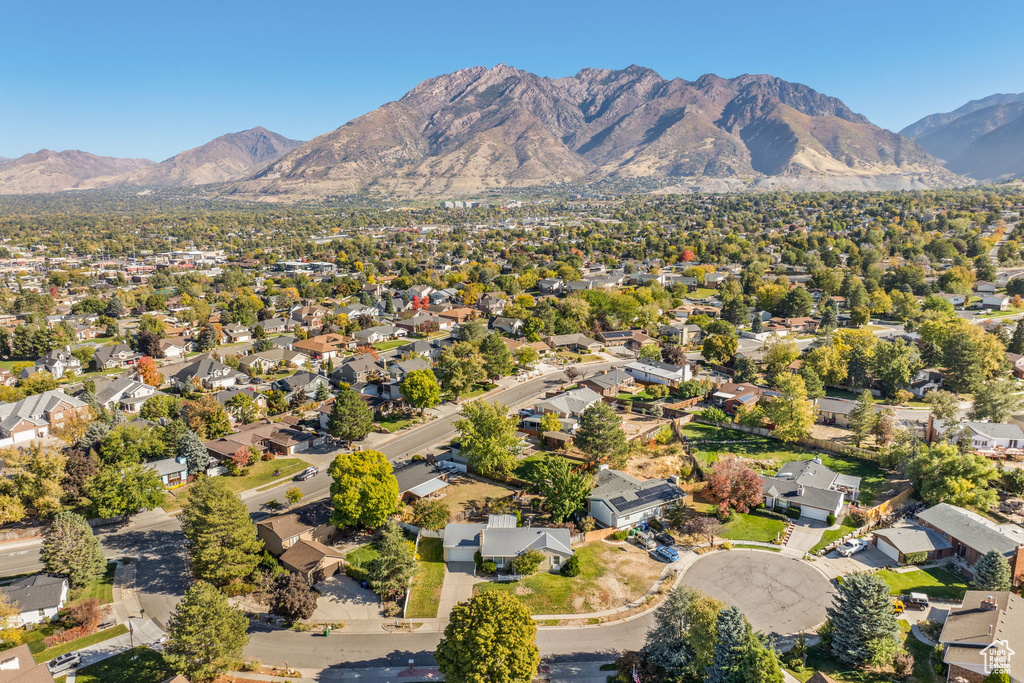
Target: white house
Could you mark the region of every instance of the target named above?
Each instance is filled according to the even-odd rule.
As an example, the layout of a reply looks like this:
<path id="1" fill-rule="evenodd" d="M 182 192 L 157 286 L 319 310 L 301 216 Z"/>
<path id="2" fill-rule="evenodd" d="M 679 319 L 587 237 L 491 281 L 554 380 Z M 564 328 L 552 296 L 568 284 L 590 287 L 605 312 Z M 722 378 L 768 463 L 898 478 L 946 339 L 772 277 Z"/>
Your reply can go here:
<path id="1" fill-rule="evenodd" d="M 595 486 L 588 498 L 589 513 L 601 526 L 621 529 L 628 528 L 652 518 L 662 518 L 668 505 L 685 497 L 685 492 L 672 479 L 656 479 L 640 480 L 624 472 L 609 469 L 607 465 L 601 465 L 595 482 Z"/>
<path id="2" fill-rule="evenodd" d="M 811 460 L 790 462 L 782 466 L 775 477 L 763 477 L 763 492 L 766 509 L 784 509 L 792 507 L 799 507 L 802 517 L 818 520 L 826 520 L 830 514 L 839 517 L 846 499 L 857 500 L 861 478 L 836 473 L 824 466 L 817 457 Z"/>
<path id="3" fill-rule="evenodd" d="M 645 359 L 639 359 L 626 365 L 624 370 L 638 381 L 650 384 L 659 384 L 671 386 L 676 386 L 693 378 L 689 365 L 679 366 L 660 361 Z"/>
<path id="4" fill-rule="evenodd" d="M 479 552 L 483 561 L 493 561 L 499 570 L 509 568 L 514 558 L 528 551 L 535 550 L 543 554 L 545 559 L 540 566 L 540 570 L 558 570 L 563 562 L 574 554 L 571 545 L 571 535 L 568 529 L 537 527 L 517 527 L 515 515 L 489 515 L 487 524 L 451 523 L 446 526 L 443 533 L 443 550 L 445 562 L 473 563 L 475 554 Z"/>
<path id="5" fill-rule="evenodd" d="M 38 573 L 16 580 L 2 589 L 3 593 L 12 604 L 17 604 L 20 611 L 20 621 L 23 626 L 51 621 L 56 618 L 58 611 L 66 604 L 69 588 L 67 577 L 53 574 Z"/>
<path id="6" fill-rule="evenodd" d="M 951 441 L 955 444 L 965 437 L 970 439 L 972 448 L 976 451 L 990 451 L 995 452 L 1007 449 L 1024 449 L 1024 431 L 1017 423 L 963 422 L 958 425 L 962 429 L 951 437 Z M 928 432 L 929 440 L 936 441 L 944 431 L 944 425 L 942 420 L 932 420 Z"/>
<path id="7" fill-rule="evenodd" d="M 1004 295 L 994 294 L 982 297 L 982 307 L 989 310 L 998 310 L 1000 311 L 1009 309 L 1010 305 L 1010 298 Z"/>

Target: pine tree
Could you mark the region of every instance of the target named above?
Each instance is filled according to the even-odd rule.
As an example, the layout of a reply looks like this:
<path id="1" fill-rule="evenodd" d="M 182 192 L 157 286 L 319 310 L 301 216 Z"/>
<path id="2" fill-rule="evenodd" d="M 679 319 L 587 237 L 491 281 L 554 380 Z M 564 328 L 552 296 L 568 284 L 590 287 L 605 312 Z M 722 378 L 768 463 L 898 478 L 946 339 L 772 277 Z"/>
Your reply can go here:
<path id="1" fill-rule="evenodd" d="M 340 391 L 333 404 L 328 418 L 327 427 L 329 433 L 335 438 L 345 441 L 361 440 L 373 429 L 373 412 L 360 397 L 356 391 L 350 388 L 345 388 Z"/>
<path id="2" fill-rule="evenodd" d="M 826 306 L 823 307 L 818 330 L 823 333 L 829 333 L 835 330 L 838 326 L 838 318 L 835 306 Z M 833 300 L 829 299 L 830 303 Z"/>
<path id="3" fill-rule="evenodd" d="M 370 582 L 374 591 L 384 599 L 395 599 L 404 593 L 416 568 L 413 545 L 405 536 L 403 530 L 392 520 L 383 528 L 378 545 L 378 557 L 371 562 L 369 569 Z"/>
<path id="4" fill-rule="evenodd" d="M 869 390 L 864 390 L 859 397 L 854 408 L 850 411 L 849 418 L 849 425 L 854 434 L 856 445 L 860 446 L 861 442 L 873 431 L 877 417 L 874 407 L 874 403 L 872 395 Z"/>
<path id="5" fill-rule="evenodd" d="M 763 322 L 759 311 L 755 313 L 751 326 L 751 333 L 759 333 L 763 331 Z"/>
<path id="6" fill-rule="evenodd" d="M 804 363 L 799 372 L 800 376 L 803 377 L 808 398 L 812 399 L 823 398 L 826 394 L 824 384 L 817 372 L 810 366 Z"/>
<path id="7" fill-rule="evenodd" d="M 180 438 L 178 446 L 178 456 L 183 458 L 189 474 L 194 475 L 205 473 L 209 466 L 209 454 L 200 437 L 193 430 L 189 430 Z"/>
<path id="8" fill-rule="evenodd" d="M 182 513 L 182 525 L 187 544 L 190 567 L 194 578 L 217 585 L 224 585 L 234 580 L 246 579 L 254 573 L 261 559 L 263 544 L 259 539 L 247 509 L 236 494 L 232 493 L 222 477 L 203 477 L 192 487 Z"/>
<path id="9" fill-rule="evenodd" d="M 511 373 L 515 366 L 509 350 L 500 336 L 493 333 L 487 336 L 480 342 L 479 350 L 484 362 L 484 369 L 489 379 L 494 380 Z"/>
<path id="10" fill-rule="evenodd" d="M 168 622 L 168 640 L 164 649 L 164 659 L 175 671 L 194 683 L 208 683 L 234 667 L 241 660 L 242 652 L 249 639 L 247 632 L 248 620 L 243 613 L 231 607 L 223 593 L 205 581 L 197 581 L 187 591 L 184 598 L 175 609 Z"/>
<path id="11" fill-rule="evenodd" d="M 70 512 L 61 512 L 56 515 L 45 536 L 41 551 L 41 559 L 47 572 L 67 575 L 72 586 L 80 587 L 99 577 L 104 573 L 107 563 L 102 547 L 85 518 L 78 514 Z"/>
<path id="12" fill-rule="evenodd" d="M 1008 352 L 1016 354 L 1024 354 L 1024 318 L 1016 324 L 1013 334 L 1007 347 Z"/>
<path id="13" fill-rule="evenodd" d="M 596 461 L 606 458 L 615 458 L 623 455 L 629 450 L 625 434 L 621 428 L 621 419 L 607 403 L 599 401 L 586 409 L 580 417 L 578 430 L 574 439 L 575 445 Z"/>
<path id="14" fill-rule="evenodd" d="M 719 612 L 716 623 L 716 636 L 712 664 L 708 667 L 705 683 L 730 683 L 733 679 L 731 674 L 735 662 L 742 655 L 747 642 L 747 633 L 749 626 L 743 614 L 738 607 L 731 606 Z"/>
<path id="15" fill-rule="evenodd" d="M 859 666 L 872 661 L 883 644 L 896 640 L 898 631 L 897 620 L 893 612 L 890 588 L 880 577 L 866 573 L 854 573 L 845 576 L 827 612 L 833 631 L 831 653 L 841 661 L 852 666 Z"/>
<path id="16" fill-rule="evenodd" d="M 996 550 L 990 550 L 979 559 L 974 568 L 974 579 L 978 590 L 991 591 L 1008 591 L 1011 587 L 1011 571 L 1008 560 Z"/>

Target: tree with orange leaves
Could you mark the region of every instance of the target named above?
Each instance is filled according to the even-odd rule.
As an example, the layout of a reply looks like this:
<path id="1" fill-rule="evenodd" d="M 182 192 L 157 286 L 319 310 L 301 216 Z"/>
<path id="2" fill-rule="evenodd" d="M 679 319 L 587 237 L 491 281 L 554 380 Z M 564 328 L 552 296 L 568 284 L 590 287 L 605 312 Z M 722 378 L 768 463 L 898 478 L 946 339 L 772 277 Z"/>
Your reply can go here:
<path id="1" fill-rule="evenodd" d="M 165 377 L 157 370 L 157 366 L 155 360 L 149 356 L 144 356 L 138 360 L 136 367 L 139 376 L 145 384 L 155 387 L 162 386 Z"/>

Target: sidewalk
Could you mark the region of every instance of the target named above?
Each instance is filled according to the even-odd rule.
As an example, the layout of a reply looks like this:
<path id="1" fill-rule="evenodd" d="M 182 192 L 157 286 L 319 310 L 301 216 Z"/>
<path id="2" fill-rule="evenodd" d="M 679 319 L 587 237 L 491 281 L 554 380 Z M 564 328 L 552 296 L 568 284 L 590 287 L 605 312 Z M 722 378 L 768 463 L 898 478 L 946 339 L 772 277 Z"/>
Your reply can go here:
<path id="1" fill-rule="evenodd" d="M 325 669 L 299 669 L 303 679 L 309 679 L 321 681 L 359 681 L 363 683 L 388 683 L 402 681 L 443 681 L 444 677 L 436 667 L 419 667 L 412 669 L 405 667 L 379 667 L 381 668 Z M 542 664 L 536 680 L 554 683 L 606 683 L 608 677 L 613 672 L 601 670 L 602 662 L 570 662 L 562 663 Z M 236 673 L 238 677 L 254 680 L 281 683 L 289 678 L 250 673 Z M 68 683 L 74 683 L 69 679 Z"/>
<path id="2" fill-rule="evenodd" d="M 129 623 L 133 632 L 78 650 L 82 658 L 82 662 L 79 669 L 119 654 L 140 645 L 153 645 L 166 635 L 156 624 L 147 619 L 132 619 Z M 66 683 L 74 683 L 77 672 L 73 671 L 67 675 Z"/>

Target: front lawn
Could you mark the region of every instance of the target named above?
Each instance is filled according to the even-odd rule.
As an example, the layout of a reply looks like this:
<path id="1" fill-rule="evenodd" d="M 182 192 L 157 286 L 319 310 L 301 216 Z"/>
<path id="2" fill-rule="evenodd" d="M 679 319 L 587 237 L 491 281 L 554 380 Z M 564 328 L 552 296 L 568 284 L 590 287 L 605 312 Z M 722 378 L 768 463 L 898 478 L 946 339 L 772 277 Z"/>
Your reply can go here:
<path id="1" fill-rule="evenodd" d="M 403 416 L 399 417 L 392 417 L 377 421 L 377 425 L 382 431 L 385 430 L 389 433 L 394 433 L 408 427 L 413 424 L 415 418 L 411 416 Z"/>
<path id="2" fill-rule="evenodd" d="M 631 544 L 619 545 L 598 541 L 580 547 L 575 551 L 580 560 L 581 575 L 572 578 L 545 572 L 538 573 L 515 582 L 485 582 L 474 586 L 475 592 L 501 591 L 517 597 L 536 615 L 588 613 L 608 609 L 626 604 L 642 597 L 653 584 L 666 565 L 651 559 L 648 553 Z"/>
<path id="3" fill-rule="evenodd" d="M 264 486 L 281 478 L 289 477 L 297 474 L 309 466 L 308 462 L 299 458 L 278 458 L 273 460 L 259 461 L 247 468 L 247 473 L 242 476 L 222 475 L 228 489 L 235 493 Z M 162 507 L 167 512 L 175 511 L 181 508 L 191 484 L 175 488 L 169 494 L 167 500 Z M 280 470 L 280 474 L 274 475 L 276 470 Z"/>
<path id="4" fill-rule="evenodd" d="M 41 649 L 43 642 L 42 638 L 29 644 L 35 660 L 38 663 L 44 662 L 66 653 L 75 651 L 119 636 L 128 633 L 128 627 L 124 624 L 119 624 L 111 628 L 103 630 L 73 641 L 54 646 L 50 648 L 37 650 L 33 649 L 33 644 Z"/>
<path id="5" fill-rule="evenodd" d="M 140 646 L 78 670 L 76 677 L 77 683 L 160 683 L 172 677 L 175 673 L 165 662 L 161 654 L 145 646 Z"/>
<path id="6" fill-rule="evenodd" d="M 75 589 L 70 592 L 69 599 L 69 603 L 96 598 L 101 605 L 112 603 L 112 590 L 114 579 L 114 575 L 116 568 L 116 563 L 111 562 L 107 564 L 106 570 L 103 575 L 79 589 Z"/>
<path id="7" fill-rule="evenodd" d="M 723 526 L 723 530 L 718 534 L 721 538 L 731 540 L 746 541 L 771 542 L 781 537 L 787 523 L 781 520 L 755 514 L 748 514 L 734 513 L 731 520 Z"/>
<path id="8" fill-rule="evenodd" d="M 443 555 L 443 543 L 440 538 L 420 538 L 417 556 L 417 570 L 413 580 L 405 617 L 410 618 L 433 618 L 437 616 L 438 605 L 445 574 L 445 567 Z"/>
<path id="9" fill-rule="evenodd" d="M 958 601 L 962 599 L 967 588 L 966 584 L 958 577 L 945 569 L 938 567 L 924 568 L 901 572 L 896 572 L 888 570 L 880 570 L 876 574 L 890 586 L 892 595 L 898 595 L 913 592 L 923 593 L 934 599 L 950 601 Z"/>
<path id="10" fill-rule="evenodd" d="M 810 551 L 811 554 L 814 554 L 826 547 L 833 542 L 842 537 L 856 530 L 856 527 L 850 522 L 848 517 L 844 517 L 839 523 L 840 525 L 838 529 L 829 529 L 824 532 L 821 539 Z"/>
<path id="11" fill-rule="evenodd" d="M 371 562 L 379 557 L 379 553 L 375 545 L 371 543 L 358 547 L 346 555 L 345 559 L 347 563 L 366 572 Z"/>
<path id="12" fill-rule="evenodd" d="M 486 383 L 476 385 L 471 390 L 464 392 L 459 396 L 458 400 L 464 402 L 478 397 L 492 390 L 498 386 L 495 384 Z M 455 401 L 454 397 L 450 392 L 445 395 L 446 400 Z"/>
<path id="13" fill-rule="evenodd" d="M 379 351 L 385 351 L 399 347 L 409 343 L 409 339 L 397 339 L 379 343 L 372 345 Z"/>

